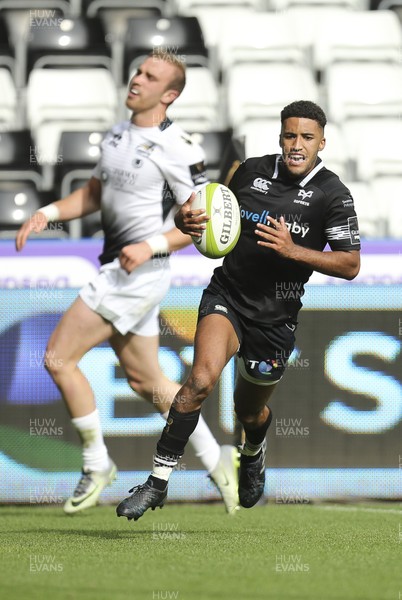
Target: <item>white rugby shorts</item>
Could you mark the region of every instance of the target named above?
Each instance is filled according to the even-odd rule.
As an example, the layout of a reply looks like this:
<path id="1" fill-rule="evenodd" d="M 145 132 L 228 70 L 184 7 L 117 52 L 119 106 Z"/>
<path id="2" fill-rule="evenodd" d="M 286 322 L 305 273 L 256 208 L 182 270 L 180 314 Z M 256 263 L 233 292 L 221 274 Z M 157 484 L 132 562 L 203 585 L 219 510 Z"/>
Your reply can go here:
<path id="1" fill-rule="evenodd" d="M 121 268 L 119 260 L 117 257 L 113 262 L 103 265 L 95 279 L 84 286 L 79 293 L 82 300 L 94 311 L 113 324 L 116 329 L 123 335 L 129 332 L 144 336 L 153 336 L 159 334 L 159 304 L 168 291 L 171 279 L 169 261 L 164 259 L 163 266 L 157 265 L 151 260 L 141 265 L 129 274 Z"/>

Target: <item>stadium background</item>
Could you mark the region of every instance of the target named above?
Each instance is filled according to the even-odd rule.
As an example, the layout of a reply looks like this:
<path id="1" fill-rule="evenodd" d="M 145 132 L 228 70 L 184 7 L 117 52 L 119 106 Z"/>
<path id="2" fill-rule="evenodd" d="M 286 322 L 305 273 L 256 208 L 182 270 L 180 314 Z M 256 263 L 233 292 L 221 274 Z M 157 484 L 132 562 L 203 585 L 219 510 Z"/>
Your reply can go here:
<path id="1" fill-rule="evenodd" d="M 30 240 L 26 249 L 17 257 L 12 242 L 17 227 L 38 207 L 77 187 L 90 173 L 98 155 L 99 140 L 107 127 L 124 117 L 125 82 L 139 58 L 156 44 L 181 55 L 188 65 L 188 87 L 170 113 L 205 146 L 211 179 L 225 181 L 234 162 L 250 155 L 277 151 L 278 116 L 283 104 L 302 97 L 318 101 L 329 115 L 328 144 L 321 157 L 345 182 L 354 194 L 363 238 L 362 272 L 353 283 L 314 274 L 305 297 L 295 352 L 274 399 L 274 424 L 270 432 L 267 494 L 279 503 L 306 502 L 315 498 L 401 498 L 401 470 L 402 367 L 401 222 L 402 159 L 397 147 L 400 139 L 402 95 L 401 28 L 397 6 L 375 7 L 361 1 L 318 3 L 279 1 L 238 3 L 190 2 L 82 2 L 0 2 L 0 76 L 4 93 L 0 102 L 0 250 L 1 262 L 0 291 L 1 471 L 0 502 L 61 503 L 74 487 L 80 467 L 79 443 L 58 393 L 42 366 L 47 337 L 84 282 L 95 273 L 101 245 L 100 223 L 97 217 L 48 228 L 41 240 Z M 108 446 L 121 471 L 117 483 L 103 494 L 104 501 L 116 501 L 149 470 L 152 452 L 162 423 L 128 388 L 110 349 L 104 344 L 87 355 L 81 365 L 95 389 Z M 190 248 L 172 257 L 173 287 L 163 303 L 160 321 L 162 367 L 171 378 L 182 379 L 190 366 L 197 302 L 216 262 L 203 258 Z M 231 362 L 203 411 L 220 443 L 231 443 L 235 437 L 231 394 L 234 370 Z M 172 478 L 170 499 L 206 500 L 218 497 L 190 450 Z M 81 32 L 86 22 L 95 28 L 86 38 Z M 350 35 L 346 23 L 358 23 Z"/>

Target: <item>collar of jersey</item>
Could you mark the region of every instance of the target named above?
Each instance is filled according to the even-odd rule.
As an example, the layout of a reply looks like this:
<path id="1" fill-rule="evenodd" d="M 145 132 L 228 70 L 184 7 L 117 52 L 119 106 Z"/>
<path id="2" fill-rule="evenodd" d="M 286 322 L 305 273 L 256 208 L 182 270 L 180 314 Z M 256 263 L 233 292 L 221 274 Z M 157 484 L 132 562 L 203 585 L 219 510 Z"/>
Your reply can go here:
<path id="1" fill-rule="evenodd" d="M 301 187 L 305 187 L 306 184 L 314 177 L 316 173 L 324 167 L 324 163 L 320 157 L 317 157 L 316 165 L 303 179 L 299 180 L 294 180 L 295 184 Z M 275 168 L 272 178 L 276 180 L 279 176 L 279 170 L 283 162 L 282 155 L 278 154 L 276 155 Z"/>

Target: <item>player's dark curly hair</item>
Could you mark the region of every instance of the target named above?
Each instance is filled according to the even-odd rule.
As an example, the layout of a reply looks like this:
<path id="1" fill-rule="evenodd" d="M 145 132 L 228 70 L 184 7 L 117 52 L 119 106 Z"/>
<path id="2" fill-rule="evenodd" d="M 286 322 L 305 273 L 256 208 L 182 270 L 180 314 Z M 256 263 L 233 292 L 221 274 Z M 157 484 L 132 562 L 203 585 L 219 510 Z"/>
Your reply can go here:
<path id="1" fill-rule="evenodd" d="M 293 117 L 304 118 L 313 120 L 317 121 L 322 128 L 324 128 L 327 122 L 326 116 L 322 108 L 313 102 L 304 100 L 298 100 L 300 101 L 295 101 L 290 104 L 285 106 L 281 112 L 281 121 L 282 125 L 286 119 Z"/>

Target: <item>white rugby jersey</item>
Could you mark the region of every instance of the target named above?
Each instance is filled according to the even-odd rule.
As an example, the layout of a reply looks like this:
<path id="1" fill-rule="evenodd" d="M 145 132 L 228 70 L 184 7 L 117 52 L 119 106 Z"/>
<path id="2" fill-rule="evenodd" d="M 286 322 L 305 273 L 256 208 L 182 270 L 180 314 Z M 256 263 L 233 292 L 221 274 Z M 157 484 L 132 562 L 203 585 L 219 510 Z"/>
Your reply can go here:
<path id="1" fill-rule="evenodd" d="M 188 199 L 193 191 L 199 189 L 208 183 L 204 163 L 204 151 L 198 144 L 194 144 L 189 136 L 176 124 L 167 119 L 158 126 L 145 128 L 137 126 L 128 121 L 117 124 L 107 133 L 101 145 L 101 157 L 93 172 L 93 176 L 101 181 L 102 186 L 101 203 L 102 225 L 105 235 L 103 252 L 99 258 L 102 264 L 110 262 L 118 256 L 120 250 L 126 245 L 143 241 L 150 237 L 172 229 L 174 225 L 174 215 L 178 207 Z"/>

